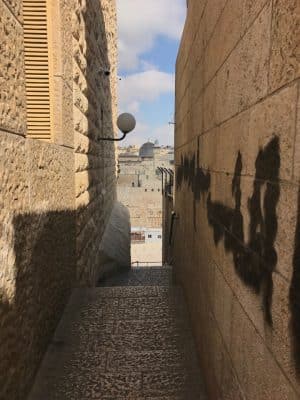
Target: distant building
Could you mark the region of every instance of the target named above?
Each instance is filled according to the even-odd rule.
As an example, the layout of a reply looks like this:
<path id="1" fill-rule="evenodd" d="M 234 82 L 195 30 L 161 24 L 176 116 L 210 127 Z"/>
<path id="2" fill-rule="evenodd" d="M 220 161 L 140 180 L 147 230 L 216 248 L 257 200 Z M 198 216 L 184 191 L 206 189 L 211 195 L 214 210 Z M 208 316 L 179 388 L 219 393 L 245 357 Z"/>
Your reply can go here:
<path id="1" fill-rule="evenodd" d="M 162 239 L 162 229 L 160 228 L 156 228 L 136 227 L 132 227 L 131 232 L 131 239 L 132 243 L 144 243 L 161 241 Z"/>
<path id="2" fill-rule="evenodd" d="M 145 142 L 140 148 L 137 153 L 136 148 L 134 146 L 135 152 L 131 151 L 133 147 L 126 148 L 121 151 L 119 149 L 119 168 L 118 187 L 135 187 L 144 188 L 144 192 L 153 191 L 160 191 L 161 187 L 161 176 L 157 168 L 160 167 L 173 168 L 174 162 L 174 149 L 168 146 L 164 147 L 157 146 L 151 142 Z"/>
<path id="3" fill-rule="evenodd" d="M 162 236 L 162 177 L 158 167 L 162 167 L 172 169 L 174 164 L 174 150 L 171 146 L 162 147 L 157 144 L 148 141 L 139 148 L 133 146 L 119 149 L 119 165 L 117 190 L 118 194 L 118 199 L 129 209 L 131 218 L 131 230 L 132 252 L 134 261 L 154 261 L 154 252 L 156 257 L 155 262 L 158 258 L 157 253 L 161 258 Z"/>

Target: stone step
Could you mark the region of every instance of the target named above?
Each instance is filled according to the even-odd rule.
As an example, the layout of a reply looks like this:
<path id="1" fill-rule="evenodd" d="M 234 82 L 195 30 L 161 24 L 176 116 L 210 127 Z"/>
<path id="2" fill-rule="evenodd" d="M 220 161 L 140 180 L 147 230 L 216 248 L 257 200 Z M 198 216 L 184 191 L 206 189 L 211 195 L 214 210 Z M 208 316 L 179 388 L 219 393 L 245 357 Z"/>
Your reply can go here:
<path id="1" fill-rule="evenodd" d="M 206 399 L 202 379 L 197 360 L 195 347 L 189 325 L 188 315 L 181 287 L 147 285 L 129 286 L 100 287 L 92 289 L 77 289 L 73 293 L 36 378 L 37 379 L 28 400 L 134 400 L 175 399 L 187 400 Z"/>
<path id="2" fill-rule="evenodd" d="M 168 266 L 162 267 L 135 267 L 116 276 L 109 277 L 102 281 L 100 281 L 98 286 L 106 287 L 121 286 L 169 286 L 173 284 L 172 268 Z"/>

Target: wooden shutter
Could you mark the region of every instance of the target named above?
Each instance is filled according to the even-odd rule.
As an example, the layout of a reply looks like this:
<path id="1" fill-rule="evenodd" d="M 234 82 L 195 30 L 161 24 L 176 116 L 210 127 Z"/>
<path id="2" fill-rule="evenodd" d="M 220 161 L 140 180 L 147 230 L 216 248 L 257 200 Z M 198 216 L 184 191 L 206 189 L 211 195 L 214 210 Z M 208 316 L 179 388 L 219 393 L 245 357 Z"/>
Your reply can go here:
<path id="1" fill-rule="evenodd" d="M 49 48 L 48 27 L 47 4 L 47 0 L 23 0 L 24 37 L 25 57 L 26 96 L 27 100 L 27 136 L 39 139 L 51 139 L 51 101 L 49 71 Z"/>

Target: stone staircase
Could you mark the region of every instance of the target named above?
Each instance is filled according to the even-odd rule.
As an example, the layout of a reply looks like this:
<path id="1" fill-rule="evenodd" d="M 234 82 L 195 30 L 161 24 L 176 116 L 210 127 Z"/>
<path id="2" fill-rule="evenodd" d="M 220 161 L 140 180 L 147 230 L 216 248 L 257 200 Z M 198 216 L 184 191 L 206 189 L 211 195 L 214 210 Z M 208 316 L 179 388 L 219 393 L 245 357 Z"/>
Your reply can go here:
<path id="1" fill-rule="evenodd" d="M 206 400 L 200 371 L 198 366 L 194 344 L 189 325 L 188 316 L 181 288 L 172 285 L 172 271 L 170 267 L 150 268 L 136 268 L 100 283 L 100 287 L 93 289 L 78 289 L 74 291 L 36 378 L 37 379 L 28 400 L 140 400 L 144 399 L 153 400 Z"/>

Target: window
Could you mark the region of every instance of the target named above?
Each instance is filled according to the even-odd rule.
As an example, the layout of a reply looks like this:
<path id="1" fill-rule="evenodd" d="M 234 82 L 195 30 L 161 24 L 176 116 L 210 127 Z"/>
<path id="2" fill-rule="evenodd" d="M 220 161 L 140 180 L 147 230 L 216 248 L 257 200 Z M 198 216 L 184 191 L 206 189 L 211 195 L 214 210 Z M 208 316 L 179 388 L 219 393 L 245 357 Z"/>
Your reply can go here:
<path id="1" fill-rule="evenodd" d="M 158 239 L 161 239 L 163 237 L 160 235 L 158 235 Z"/>
<path id="2" fill-rule="evenodd" d="M 147 192 L 147 189 L 145 189 L 145 192 Z"/>
<path id="3" fill-rule="evenodd" d="M 133 181 L 132 183 L 132 187 L 135 187 L 135 183 Z"/>
<path id="4" fill-rule="evenodd" d="M 51 95 L 51 82 L 49 78 L 49 34 L 48 29 L 49 11 L 49 7 L 46 5 L 51 3 L 46 0 L 41 0 L 35 3 L 31 0 L 23 0 L 24 38 L 25 71 L 26 85 L 27 113 L 27 136 L 39 139 L 51 139 L 52 106 Z"/>
<path id="5" fill-rule="evenodd" d="M 145 236 L 144 232 L 131 232 L 131 241 L 134 242 L 139 242 L 144 243 L 145 241 Z"/>
<path id="6" fill-rule="evenodd" d="M 148 234 L 148 238 L 152 238 L 152 235 L 150 234 Z"/>

